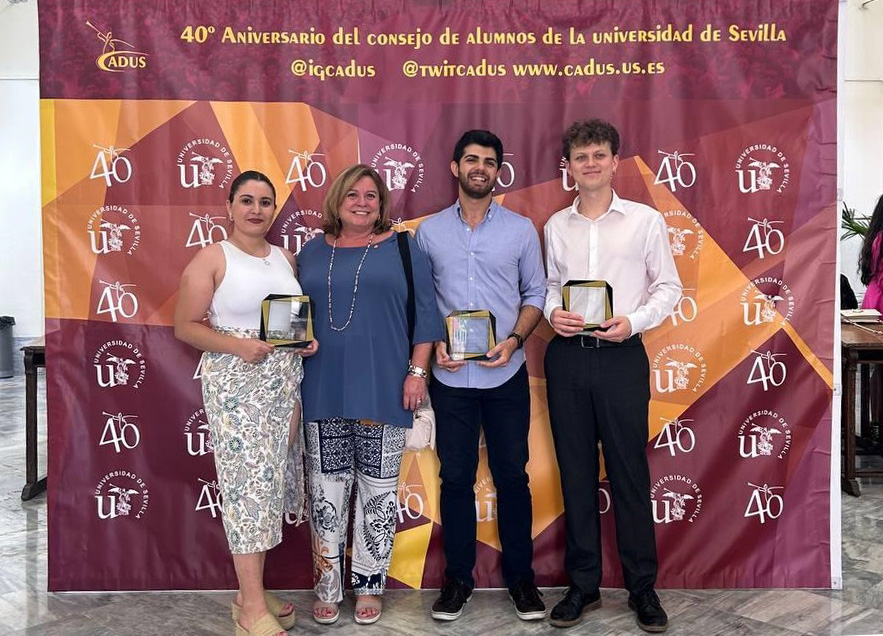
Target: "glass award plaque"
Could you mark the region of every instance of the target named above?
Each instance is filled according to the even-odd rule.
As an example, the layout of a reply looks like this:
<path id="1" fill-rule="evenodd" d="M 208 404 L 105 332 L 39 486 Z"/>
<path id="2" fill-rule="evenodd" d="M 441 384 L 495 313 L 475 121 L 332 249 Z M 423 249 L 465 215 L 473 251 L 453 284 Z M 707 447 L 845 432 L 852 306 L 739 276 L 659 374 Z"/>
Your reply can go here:
<path id="1" fill-rule="evenodd" d="M 570 280 L 562 287 L 563 307 L 566 311 L 579 314 L 584 317 L 584 331 L 590 332 L 599 328 L 601 323 L 613 317 L 613 289 L 605 280 Z"/>
<path id="2" fill-rule="evenodd" d="M 308 296 L 270 294 L 262 302 L 259 338 L 277 347 L 306 347 L 314 340 L 310 300 Z"/>
<path id="3" fill-rule="evenodd" d="M 484 310 L 454 310 L 445 319 L 448 354 L 454 360 L 488 360 L 486 353 L 496 345 L 495 332 L 495 319 L 491 312 Z"/>

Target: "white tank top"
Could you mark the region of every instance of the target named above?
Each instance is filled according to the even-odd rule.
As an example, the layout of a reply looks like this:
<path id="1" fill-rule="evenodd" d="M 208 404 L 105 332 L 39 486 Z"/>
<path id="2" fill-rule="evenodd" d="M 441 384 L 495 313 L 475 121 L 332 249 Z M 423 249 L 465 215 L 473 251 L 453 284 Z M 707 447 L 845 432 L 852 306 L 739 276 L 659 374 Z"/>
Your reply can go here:
<path id="1" fill-rule="evenodd" d="M 269 255 L 265 258 L 257 257 L 247 254 L 225 239 L 220 244 L 224 253 L 226 264 L 224 278 L 214 293 L 208 318 L 213 327 L 229 327 L 243 329 L 259 329 L 260 323 L 261 302 L 268 294 L 278 294 L 301 295 L 303 290 L 294 275 L 290 264 L 279 247 L 271 245 Z"/>

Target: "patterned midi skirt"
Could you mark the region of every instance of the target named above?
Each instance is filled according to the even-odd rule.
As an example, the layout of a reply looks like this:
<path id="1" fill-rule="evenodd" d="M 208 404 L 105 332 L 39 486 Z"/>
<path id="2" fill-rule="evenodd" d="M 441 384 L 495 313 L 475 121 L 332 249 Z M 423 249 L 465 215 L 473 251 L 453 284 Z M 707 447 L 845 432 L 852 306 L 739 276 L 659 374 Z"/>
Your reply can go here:
<path id="1" fill-rule="evenodd" d="M 292 447 L 288 445 L 290 423 L 296 407 L 300 409 L 300 385 L 303 375 L 302 358 L 289 350 L 277 349 L 260 363 L 252 364 L 232 354 L 205 352 L 202 359 L 202 382 L 204 406 L 213 441 L 216 467 L 221 496 L 222 518 L 231 553 L 240 554 L 267 551 L 282 541 L 283 513 L 290 513 L 299 524 L 305 517 L 305 487 L 303 461 L 303 428 L 299 423 Z M 247 332 L 234 332 L 243 335 L 252 335 Z"/>

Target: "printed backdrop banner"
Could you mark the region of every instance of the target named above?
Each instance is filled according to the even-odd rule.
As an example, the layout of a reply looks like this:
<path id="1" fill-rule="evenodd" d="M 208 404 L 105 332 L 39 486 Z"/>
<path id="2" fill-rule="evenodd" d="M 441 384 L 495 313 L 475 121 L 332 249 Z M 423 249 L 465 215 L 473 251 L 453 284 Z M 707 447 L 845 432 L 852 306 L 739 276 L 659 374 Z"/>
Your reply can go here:
<path id="1" fill-rule="evenodd" d="M 279 191 L 279 209 L 269 238 L 294 252 L 321 233 L 320 204 L 334 175 L 358 160 L 377 168 L 392 191 L 393 217 L 407 229 L 454 200 L 457 190 L 449 169 L 452 147 L 463 130 L 486 127 L 500 135 L 506 148 L 495 198 L 533 221 L 537 230 L 577 194 L 561 163 L 561 134 L 570 122 L 587 116 L 610 119 L 624 136 L 615 187 L 619 195 L 651 205 L 664 216 L 685 292 L 672 317 L 644 338 L 651 367 L 652 399 L 648 442 L 662 587 L 839 587 L 839 572 L 830 555 L 840 545 L 831 528 L 833 324 L 836 243 L 835 128 L 837 0 L 733 1 L 719 0 L 414 2 L 381 0 L 115 2 L 40 0 L 44 247 L 49 395 L 49 585 L 51 590 L 230 589 L 236 582 L 221 523 L 213 451 L 200 394 L 199 353 L 173 338 L 172 317 L 181 271 L 198 250 L 227 236 L 224 201 L 233 177 L 246 168 L 269 174 Z M 539 585 L 563 585 L 563 504 L 548 422 L 542 359 L 552 332 L 545 321 L 526 344 L 532 396 L 529 468 L 534 506 L 535 566 Z M 424 451 L 403 459 L 391 587 L 438 587 L 443 575 L 437 457 Z M 483 458 L 475 486 L 480 586 L 501 586 L 496 491 Z M 267 559 L 269 587 L 306 588 L 313 584 L 308 530 L 287 520 L 283 543 Z M 598 494 L 604 537 L 604 586 L 621 586 L 609 485 L 604 479 Z"/>

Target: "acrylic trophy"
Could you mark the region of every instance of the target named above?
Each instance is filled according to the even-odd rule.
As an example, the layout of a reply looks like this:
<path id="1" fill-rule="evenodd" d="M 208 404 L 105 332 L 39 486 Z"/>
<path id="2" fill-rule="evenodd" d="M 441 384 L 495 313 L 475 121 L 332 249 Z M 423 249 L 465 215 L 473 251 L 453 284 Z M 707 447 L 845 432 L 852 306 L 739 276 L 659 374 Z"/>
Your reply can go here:
<path id="1" fill-rule="evenodd" d="M 566 311 L 579 314 L 584 317 L 584 334 L 598 329 L 601 323 L 613 317 L 613 289 L 605 280 L 570 280 L 562 287 L 563 307 Z"/>
<path id="2" fill-rule="evenodd" d="M 450 357 L 455 360 L 488 360 L 486 353 L 496 345 L 495 332 L 495 319 L 491 312 L 486 310 L 455 310 L 446 317 L 447 344 Z"/>
<path id="3" fill-rule="evenodd" d="M 314 338 L 310 301 L 308 296 L 270 294 L 262 302 L 259 338 L 277 347 L 288 347 L 299 348 L 308 346 Z"/>

